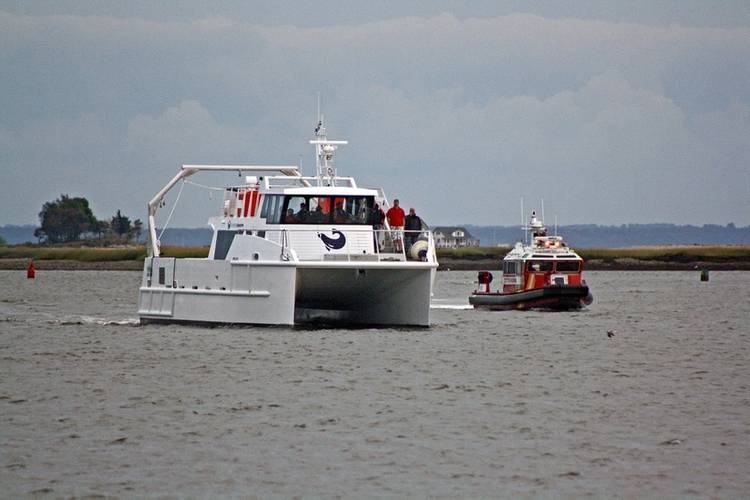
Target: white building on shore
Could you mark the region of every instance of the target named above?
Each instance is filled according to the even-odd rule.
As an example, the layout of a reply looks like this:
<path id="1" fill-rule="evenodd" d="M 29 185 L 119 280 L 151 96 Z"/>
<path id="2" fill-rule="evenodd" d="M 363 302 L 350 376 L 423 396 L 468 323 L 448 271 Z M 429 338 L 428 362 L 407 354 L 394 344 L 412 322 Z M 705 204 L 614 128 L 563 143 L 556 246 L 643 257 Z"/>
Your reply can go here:
<path id="1" fill-rule="evenodd" d="M 478 247 L 480 243 L 478 239 L 474 238 L 464 227 L 450 226 L 445 227 L 436 227 L 433 231 L 434 238 L 436 247 L 442 248 Z"/>

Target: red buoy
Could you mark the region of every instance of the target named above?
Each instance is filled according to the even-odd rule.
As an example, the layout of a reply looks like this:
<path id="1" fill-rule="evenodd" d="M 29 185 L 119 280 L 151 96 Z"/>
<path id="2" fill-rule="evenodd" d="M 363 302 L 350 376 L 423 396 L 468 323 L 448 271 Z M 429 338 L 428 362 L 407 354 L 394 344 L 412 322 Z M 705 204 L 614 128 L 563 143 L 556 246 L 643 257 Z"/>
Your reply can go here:
<path id="1" fill-rule="evenodd" d="M 35 269 L 34 265 L 33 260 L 31 260 L 27 269 L 27 278 L 30 279 L 34 279 L 35 277 Z"/>

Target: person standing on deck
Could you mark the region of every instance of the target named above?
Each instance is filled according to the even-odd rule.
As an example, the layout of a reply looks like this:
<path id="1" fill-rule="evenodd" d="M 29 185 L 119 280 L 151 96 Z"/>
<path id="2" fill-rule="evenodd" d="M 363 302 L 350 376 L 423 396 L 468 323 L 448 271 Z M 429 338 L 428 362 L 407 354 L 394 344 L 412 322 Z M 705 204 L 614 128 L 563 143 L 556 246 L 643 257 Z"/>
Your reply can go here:
<path id="1" fill-rule="evenodd" d="M 375 231 L 374 236 L 374 241 L 378 252 L 382 246 L 382 231 L 384 227 L 385 216 L 384 212 L 377 202 L 375 203 L 372 211 L 371 218 L 371 222 Z"/>
<path id="2" fill-rule="evenodd" d="M 409 213 L 405 218 L 405 234 L 404 238 L 407 251 L 413 244 L 419 236 L 421 232 L 426 226 L 420 217 L 416 215 L 416 212 L 414 208 L 410 208 Z"/>
<path id="3" fill-rule="evenodd" d="M 387 211 L 386 216 L 390 227 L 394 232 L 392 235 L 397 252 L 403 251 L 402 237 L 405 220 L 405 214 L 403 209 L 399 205 L 399 200 L 394 198 L 394 205 Z"/>

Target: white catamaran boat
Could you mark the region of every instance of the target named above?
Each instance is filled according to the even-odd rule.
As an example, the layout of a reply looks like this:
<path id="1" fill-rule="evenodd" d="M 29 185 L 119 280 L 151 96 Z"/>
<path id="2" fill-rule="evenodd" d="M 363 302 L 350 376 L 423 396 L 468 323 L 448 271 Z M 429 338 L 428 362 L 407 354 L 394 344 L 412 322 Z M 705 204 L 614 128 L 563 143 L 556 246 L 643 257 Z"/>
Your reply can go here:
<path id="1" fill-rule="evenodd" d="M 287 325 L 317 321 L 348 324 L 429 326 L 430 322 L 430 300 L 437 264 L 432 234 L 428 229 L 408 235 L 372 224 L 388 203 L 382 190 L 359 188 L 352 177 L 338 177 L 333 160 L 336 149 L 347 141 L 327 140 L 325 128 L 320 120 L 314 141 L 317 176 L 302 177 L 297 166 L 221 165 L 183 165 L 181 170 L 148 204 L 149 255 L 145 260 L 139 296 L 139 315 L 142 322 L 189 322 L 194 323 Z M 259 174 L 247 177 L 242 185 L 226 187 L 220 215 L 208 218 L 213 236 L 207 259 L 161 257 L 155 224 L 155 215 L 165 196 L 179 182 L 200 171 L 236 171 Z"/>

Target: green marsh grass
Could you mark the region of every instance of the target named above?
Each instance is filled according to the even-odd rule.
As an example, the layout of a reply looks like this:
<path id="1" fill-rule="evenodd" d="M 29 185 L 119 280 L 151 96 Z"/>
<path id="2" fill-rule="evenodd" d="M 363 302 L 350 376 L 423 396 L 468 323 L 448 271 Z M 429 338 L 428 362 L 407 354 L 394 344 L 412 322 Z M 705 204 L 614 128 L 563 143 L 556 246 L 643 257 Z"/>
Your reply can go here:
<path id="1" fill-rule="evenodd" d="M 744 245 L 737 245 L 689 246 L 662 246 L 611 248 L 580 248 L 574 249 L 586 260 L 609 260 L 629 258 L 637 260 L 675 262 L 716 261 L 750 260 L 750 246 Z M 511 247 L 468 247 L 455 249 L 438 249 L 438 258 L 462 260 L 473 260 L 500 259 L 509 251 Z"/>
<path id="2" fill-rule="evenodd" d="M 597 259 L 608 260 L 628 258 L 638 260 L 644 260 L 670 262 L 719 261 L 750 260 L 750 246 L 694 246 L 662 246 L 618 248 L 583 248 L 576 251 L 586 260 L 592 260 Z"/>
<path id="3" fill-rule="evenodd" d="M 466 247 L 462 248 L 441 248 L 437 249 L 437 256 L 438 260 L 442 258 L 448 259 L 465 260 L 499 259 L 501 258 L 510 251 L 511 247 Z"/>
<path id="4" fill-rule="evenodd" d="M 145 246 L 113 248 L 67 247 L 19 246 L 12 247 L 0 247 L 0 258 L 29 258 L 37 260 L 69 260 L 85 262 L 139 261 L 143 260 L 147 256 Z M 208 255 L 208 247 L 193 247 L 163 246 L 162 255 L 166 257 L 190 257 L 203 258 Z"/>

